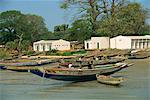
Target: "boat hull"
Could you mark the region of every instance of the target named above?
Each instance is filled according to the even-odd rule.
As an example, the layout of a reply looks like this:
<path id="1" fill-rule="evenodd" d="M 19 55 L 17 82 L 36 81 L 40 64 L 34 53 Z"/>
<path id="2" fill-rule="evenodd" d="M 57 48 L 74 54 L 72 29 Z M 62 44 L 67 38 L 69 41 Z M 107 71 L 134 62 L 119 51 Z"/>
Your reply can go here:
<path id="1" fill-rule="evenodd" d="M 87 81 L 96 80 L 96 74 L 105 75 L 110 75 L 123 69 L 126 68 L 125 66 L 123 67 L 117 67 L 108 69 L 104 69 L 96 70 L 92 72 L 92 71 L 93 70 L 89 70 L 88 69 L 88 73 L 87 71 L 85 75 L 85 71 L 79 70 L 77 71 L 79 72 L 75 72 L 75 74 L 72 72 L 69 73 L 71 74 L 61 74 L 57 73 L 57 70 L 56 73 L 48 73 L 44 71 L 36 69 L 37 70 L 31 70 L 30 72 L 44 78 L 48 78 L 57 80 L 68 81 Z M 64 73 L 68 72 L 66 71 L 64 72 L 62 73 Z M 81 74 L 76 74 L 79 73 Z M 91 71 L 90 73 L 89 71 L 90 71 Z"/>
<path id="2" fill-rule="evenodd" d="M 57 80 L 68 81 L 87 81 L 96 80 L 96 79 L 95 75 L 97 74 L 87 75 L 65 75 L 51 74 L 44 73 L 38 70 L 31 70 L 30 72 L 44 78 L 48 78 Z"/>
<path id="3" fill-rule="evenodd" d="M 98 82 L 104 84 L 111 85 L 115 85 L 115 86 L 119 85 L 123 82 L 123 78 L 122 77 L 116 78 L 109 76 L 105 76 L 104 78 L 104 75 L 99 75 L 101 76 L 97 75 L 96 74 L 97 80 Z"/>

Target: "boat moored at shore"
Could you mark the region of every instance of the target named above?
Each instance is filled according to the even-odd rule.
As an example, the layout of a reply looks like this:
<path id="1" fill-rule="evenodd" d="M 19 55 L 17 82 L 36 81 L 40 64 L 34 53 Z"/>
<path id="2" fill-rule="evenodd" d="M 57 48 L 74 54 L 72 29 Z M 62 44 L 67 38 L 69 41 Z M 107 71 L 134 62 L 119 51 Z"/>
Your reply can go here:
<path id="1" fill-rule="evenodd" d="M 96 77 L 98 82 L 103 84 L 112 85 L 118 86 L 119 85 L 123 82 L 124 79 L 121 77 L 115 77 L 102 75 L 97 74 Z"/>
<path id="2" fill-rule="evenodd" d="M 57 80 L 68 81 L 85 81 L 96 80 L 96 74 L 107 75 L 109 75 L 119 71 L 129 66 L 129 65 L 124 63 L 120 63 L 120 64 L 108 67 L 103 67 L 101 66 L 100 68 L 90 69 L 85 69 L 69 68 L 52 68 L 48 69 L 41 67 L 40 67 L 37 69 L 31 70 L 30 72 L 44 78 L 48 78 Z"/>

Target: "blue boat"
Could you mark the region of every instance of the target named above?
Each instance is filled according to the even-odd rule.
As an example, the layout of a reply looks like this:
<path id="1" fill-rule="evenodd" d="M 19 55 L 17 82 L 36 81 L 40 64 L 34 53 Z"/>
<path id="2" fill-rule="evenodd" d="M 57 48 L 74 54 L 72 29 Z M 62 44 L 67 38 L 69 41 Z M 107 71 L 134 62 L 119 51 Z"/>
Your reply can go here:
<path id="1" fill-rule="evenodd" d="M 7 69 L 6 68 L 5 66 L 0 65 L 0 69 L 3 70 Z"/>
<path id="2" fill-rule="evenodd" d="M 123 63 L 118 65 L 108 67 L 104 67 L 92 69 L 85 69 L 69 68 L 53 68 L 49 69 L 45 68 L 45 70 L 43 67 L 37 68 L 39 69 L 30 70 L 30 72 L 44 78 L 48 78 L 57 80 L 68 81 L 87 81 L 96 80 L 96 74 L 105 75 L 109 75 L 119 71 L 129 66 L 128 65 L 128 64 Z"/>

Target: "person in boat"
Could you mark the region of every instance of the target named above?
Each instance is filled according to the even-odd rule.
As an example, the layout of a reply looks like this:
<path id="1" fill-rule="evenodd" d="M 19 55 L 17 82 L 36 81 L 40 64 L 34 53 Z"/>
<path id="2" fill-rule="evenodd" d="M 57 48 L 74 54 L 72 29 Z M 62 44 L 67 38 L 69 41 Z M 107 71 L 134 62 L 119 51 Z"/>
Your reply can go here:
<path id="1" fill-rule="evenodd" d="M 97 57 L 92 58 L 96 61 L 98 61 L 100 59 Z"/>
<path id="2" fill-rule="evenodd" d="M 80 58 L 79 56 L 78 62 L 82 63 L 83 57 L 82 55 Z"/>
<path id="3" fill-rule="evenodd" d="M 91 59 L 88 63 L 88 69 L 93 69 L 93 61 Z"/>
<path id="4" fill-rule="evenodd" d="M 79 69 L 83 68 L 82 67 L 82 60 L 83 56 L 81 56 L 81 58 L 80 56 L 78 60 L 79 64 Z"/>
<path id="5" fill-rule="evenodd" d="M 67 66 L 70 68 L 72 68 L 72 64 L 71 63 Z"/>
<path id="6" fill-rule="evenodd" d="M 64 59 L 62 58 L 58 61 L 61 63 L 65 63 Z"/>

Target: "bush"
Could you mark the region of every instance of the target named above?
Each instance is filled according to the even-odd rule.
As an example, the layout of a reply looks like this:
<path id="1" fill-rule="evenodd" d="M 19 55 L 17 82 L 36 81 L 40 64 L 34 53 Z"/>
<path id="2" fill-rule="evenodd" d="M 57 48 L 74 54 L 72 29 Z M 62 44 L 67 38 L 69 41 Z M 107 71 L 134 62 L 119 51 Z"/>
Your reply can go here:
<path id="1" fill-rule="evenodd" d="M 34 55 L 35 52 L 33 51 L 26 51 L 22 53 L 25 55 L 30 55 L 30 56 Z"/>
<path id="2" fill-rule="evenodd" d="M 6 48 L 9 50 L 15 50 L 17 47 L 17 43 L 16 43 L 12 41 L 6 43 Z"/>
<path id="3" fill-rule="evenodd" d="M 46 54 L 47 55 L 52 55 L 57 56 L 55 55 L 60 56 L 70 56 L 76 54 L 85 54 L 87 52 L 84 50 L 77 51 L 69 52 L 65 52 L 61 53 L 56 50 L 49 50 L 51 51 L 47 51 Z"/>
<path id="4" fill-rule="evenodd" d="M 0 49 L 0 60 L 9 58 L 10 56 L 8 51 L 4 49 Z"/>
<path id="5" fill-rule="evenodd" d="M 84 50 L 81 50 L 77 51 L 71 53 L 73 54 L 85 54 L 87 52 Z"/>
<path id="6" fill-rule="evenodd" d="M 72 52 L 65 52 L 61 55 L 64 56 L 71 56 L 72 54 Z"/>
<path id="7" fill-rule="evenodd" d="M 53 49 L 44 53 L 47 55 L 59 55 L 59 53 L 57 53 L 57 50 Z"/>
<path id="8" fill-rule="evenodd" d="M 23 51 L 23 50 L 27 51 L 28 50 L 30 45 L 30 41 L 28 40 L 23 40 L 19 48 Z"/>

